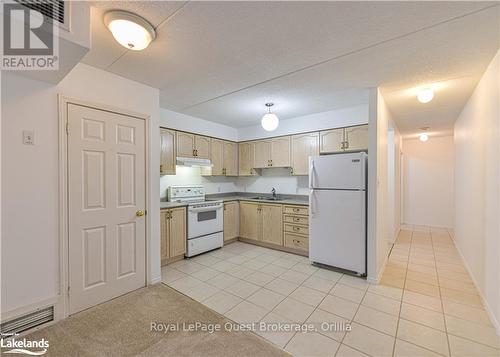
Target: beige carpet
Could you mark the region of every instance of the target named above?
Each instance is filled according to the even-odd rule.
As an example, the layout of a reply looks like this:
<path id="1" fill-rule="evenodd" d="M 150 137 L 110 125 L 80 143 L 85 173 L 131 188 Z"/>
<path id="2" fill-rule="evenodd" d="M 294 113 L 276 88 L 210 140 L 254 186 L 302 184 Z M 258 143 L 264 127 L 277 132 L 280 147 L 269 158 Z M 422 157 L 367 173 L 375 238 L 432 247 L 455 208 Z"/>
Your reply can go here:
<path id="1" fill-rule="evenodd" d="M 211 333 L 205 332 L 172 332 L 164 333 L 151 331 L 151 322 L 172 323 L 192 322 L 217 323 L 223 326 L 229 320 L 195 301 L 162 284 L 141 289 L 75 315 L 63 321 L 29 335 L 28 339 L 39 339 L 43 337 L 51 343 L 46 356 L 214 356 L 288 356 L 288 354 L 253 333 L 247 332 L 230 332 L 224 331 Z"/>

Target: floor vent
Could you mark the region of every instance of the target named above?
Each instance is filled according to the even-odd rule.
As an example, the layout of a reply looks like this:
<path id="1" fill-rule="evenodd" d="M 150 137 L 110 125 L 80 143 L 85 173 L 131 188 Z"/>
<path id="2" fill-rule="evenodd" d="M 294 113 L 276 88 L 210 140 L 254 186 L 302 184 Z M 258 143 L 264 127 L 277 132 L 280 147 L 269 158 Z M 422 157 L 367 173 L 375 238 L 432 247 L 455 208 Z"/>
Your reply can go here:
<path id="1" fill-rule="evenodd" d="M 10 335 L 16 333 L 20 333 L 43 324 L 54 320 L 54 308 L 53 306 L 45 308 L 5 322 L 0 325 L 0 331 L 1 335 Z"/>
<path id="2" fill-rule="evenodd" d="M 65 7 L 65 1 L 57 0 L 14 0 L 17 2 L 31 9 L 39 12 L 46 17 L 56 21 L 64 25 L 66 24 Z"/>

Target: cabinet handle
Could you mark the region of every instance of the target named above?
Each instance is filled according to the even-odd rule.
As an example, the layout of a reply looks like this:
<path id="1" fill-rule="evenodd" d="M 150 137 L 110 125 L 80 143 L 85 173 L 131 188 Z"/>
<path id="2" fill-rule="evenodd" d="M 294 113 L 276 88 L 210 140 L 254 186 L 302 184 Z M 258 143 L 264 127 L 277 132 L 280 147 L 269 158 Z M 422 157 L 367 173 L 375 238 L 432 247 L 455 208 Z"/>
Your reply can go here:
<path id="1" fill-rule="evenodd" d="M 301 229 L 298 227 L 293 227 L 294 232 L 295 231 L 299 231 Z"/>
<path id="2" fill-rule="evenodd" d="M 348 149 L 349 147 L 349 142 L 347 141 L 345 141 L 345 149 Z"/>
<path id="3" fill-rule="evenodd" d="M 293 218 L 294 223 L 295 222 L 299 222 L 300 221 L 299 218 Z"/>
<path id="4" fill-rule="evenodd" d="M 293 208 L 294 213 L 295 212 L 299 212 L 299 209 L 297 208 Z"/>
<path id="5" fill-rule="evenodd" d="M 163 166 L 164 165 L 160 164 L 160 173 L 164 172 L 163 171 Z"/>

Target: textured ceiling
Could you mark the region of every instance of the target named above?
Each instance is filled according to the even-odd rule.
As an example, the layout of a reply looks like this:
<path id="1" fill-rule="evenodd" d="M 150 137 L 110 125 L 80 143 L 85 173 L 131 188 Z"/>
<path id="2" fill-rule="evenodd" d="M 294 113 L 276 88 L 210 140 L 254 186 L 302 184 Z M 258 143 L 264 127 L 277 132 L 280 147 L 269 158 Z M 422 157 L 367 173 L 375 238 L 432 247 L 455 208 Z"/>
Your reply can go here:
<path id="1" fill-rule="evenodd" d="M 263 112 L 265 102 L 274 101 L 276 113 L 284 119 L 367 102 L 366 88 L 380 86 L 400 129 L 408 135 L 424 125 L 441 130 L 449 130 L 485 68 L 499 47 L 499 8 L 498 3 L 467 2 L 149 2 L 94 2 L 92 12 L 93 46 L 83 62 L 160 89 L 162 107 L 235 127 L 242 127 L 258 123 Z M 128 51 L 117 44 L 102 23 L 103 12 L 110 9 L 125 9 L 146 17 L 157 29 L 158 37 L 144 52 Z M 424 106 L 416 101 L 414 87 L 436 83 L 436 99 Z"/>

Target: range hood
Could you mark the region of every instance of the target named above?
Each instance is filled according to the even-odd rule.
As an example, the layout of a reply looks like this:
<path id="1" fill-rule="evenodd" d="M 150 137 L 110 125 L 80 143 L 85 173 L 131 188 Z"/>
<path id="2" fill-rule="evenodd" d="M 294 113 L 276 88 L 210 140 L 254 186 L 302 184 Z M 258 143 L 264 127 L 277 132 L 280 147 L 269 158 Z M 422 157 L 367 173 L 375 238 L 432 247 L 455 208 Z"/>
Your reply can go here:
<path id="1" fill-rule="evenodd" d="M 213 165 L 209 159 L 205 159 L 188 157 L 176 157 L 177 165 L 192 167 L 212 167 Z"/>

